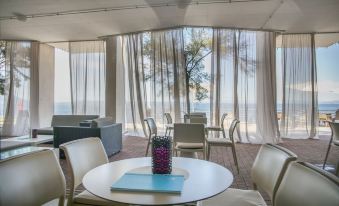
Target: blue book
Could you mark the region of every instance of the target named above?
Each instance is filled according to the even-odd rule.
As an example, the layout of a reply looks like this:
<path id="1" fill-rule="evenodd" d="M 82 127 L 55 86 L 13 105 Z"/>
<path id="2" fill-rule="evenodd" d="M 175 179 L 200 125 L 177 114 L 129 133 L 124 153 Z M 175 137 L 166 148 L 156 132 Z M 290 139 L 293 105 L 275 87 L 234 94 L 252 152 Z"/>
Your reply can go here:
<path id="1" fill-rule="evenodd" d="M 126 173 L 111 186 L 111 190 L 136 191 L 143 191 L 166 193 L 181 193 L 183 187 L 184 179 L 184 175 L 157 174 L 142 174 L 130 173 Z"/>

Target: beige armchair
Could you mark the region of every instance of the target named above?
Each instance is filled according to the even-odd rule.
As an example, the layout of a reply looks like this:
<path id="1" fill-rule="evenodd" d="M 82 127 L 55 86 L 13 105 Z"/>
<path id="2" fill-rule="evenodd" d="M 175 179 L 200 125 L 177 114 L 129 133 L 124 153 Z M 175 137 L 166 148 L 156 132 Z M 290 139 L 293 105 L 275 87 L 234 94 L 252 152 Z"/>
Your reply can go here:
<path id="1" fill-rule="evenodd" d="M 62 170 L 54 153 L 52 150 L 44 150 L 40 151 L 34 152 L 21 156 L 18 156 L 4 160 L 0 162 L 0 205 L 7 206 L 33 206 L 47 204 L 52 206 L 51 202 L 56 203 L 60 206 L 64 205 L 66 186 L 65 179 Z M 56 199 L 60 201 L 52 201 Z"/>
<path id="2" fill-rule="evenodd" d="M 102 143 L 100 139 L 95 137 L 91 137 L 68 142 L 59 146 L 65 152 L 66 158 L 69 168 L 71 172 L 71 184 L 70 193 L 67 204 L 68 206 L 75 205 L 123 205 L 125 204 L 115 203 L 98 197 L 93 195 L 86 190 L 75 196 L 74 195 L 75 190 L 82 182 L 84 175 L 92 169 L 103 164 L 108 163 L 108 159 Z"/>
<path id="3" fill-rule="evenodd" d="M 202 205 L 207 206 L 231 206 L 266 205 L 266 204 L 260 193 L 257 191 L 257 187 L 259 187 L 268 194 L 271 199 L 274 199 L 274 195 L 277 189 L 286 169 L 291 162 L 297 159 L 296 155 L 286 149 L 276 145 L 264 144 L 260 149 L 253 164 L 251 171 L 252 180 L 254 184 L 254 190 L 245 190 L 235 189 L 229 188 L 224 192 L 212 198 L 206 200 L 202 202 Z"/>
<path id="4" fill-rule="evenodd" d="M 193 124 L 179 123 L 175 123 L 174 126 L 174 136 L 173 134 L 174 150 L 177 155 L 178 151 L 185 154 L 190 153 L 197 154 L 195 153 L 199 152 L 203 154 L 203 159 L 206 159 L 205 133 L 205 129 L 204 124 Z M 182 156 L 181 153 L 180 156 Z"/>
<path id="5" fill-rule="evenodd" d="M 301 162 L 293 162 L 287 169 L 285 174 L 280 184 L 275 196 L 274 200 L 273 205 L 278 206 L 299 206 L 303 205 L 308 206 L 339 206 L 339 178 L 310 164 Z"/>

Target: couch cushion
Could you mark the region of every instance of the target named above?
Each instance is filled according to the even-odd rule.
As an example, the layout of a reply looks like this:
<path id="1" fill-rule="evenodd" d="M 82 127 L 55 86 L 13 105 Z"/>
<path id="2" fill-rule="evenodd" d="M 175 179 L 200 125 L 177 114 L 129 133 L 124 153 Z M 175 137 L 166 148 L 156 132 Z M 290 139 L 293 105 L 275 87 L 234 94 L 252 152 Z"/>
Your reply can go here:
<path id="1" fill-rule="evenodd" d="M 114 124 L 115 124 L 115 123 L 111 117 L 106 117 L 102 118 L 98 118 L 93 120 L 91 124 L 91 127 L 94 128 L 98 128 L 111 125 Z"/>
<path id="2" fill-rule="evenodd" d="M 40 135 L 53 135 L 53 127 L 47 127 L 43 128 L 37 129 L 37 134 Z"/>
<path id="3" fill-rule="evenodd" d="M 51 126 L 53 127 L 58 126 L 79 126 L 79 123 L 85 120 L 90 120 L 100 117 L 97 115 L 53 115 Z"/>

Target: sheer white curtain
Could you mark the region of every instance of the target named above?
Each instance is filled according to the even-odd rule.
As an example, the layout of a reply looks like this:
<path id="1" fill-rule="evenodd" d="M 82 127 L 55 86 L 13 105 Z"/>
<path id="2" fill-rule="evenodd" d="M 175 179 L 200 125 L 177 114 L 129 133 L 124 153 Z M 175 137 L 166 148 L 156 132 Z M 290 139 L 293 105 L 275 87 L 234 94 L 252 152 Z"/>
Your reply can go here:
<path id="1" fill-rule="evenodd" d="M 317 77 L 314 40 L 314 34 L 295 34 L 293 35 L 282 35 L 282 58 L 283 82 L 283 91 L 281 127 L 280 128 L 282 137 L 295 138 L 317 138 L 318 109 L 317 96 Z"/>
<path id="2" fill-rule="evenodd" d="M 70 69 L 71 87 L 72 113 L 75 114 L 97 114 L 103 116 L 105 115 L 105 68 L 106 70 L 105 62 L 106 64 L 105 41 L 83 41 L 81 42 L 70 42 L 69 45 Z"/>
<path id="3" fill-rule="evenodd" d="M 117 66 L 123 69 L 125 78 L 125 98 L 126 106 L 125 104 L 126 119 L 125 126 L 128 131 L 137 135 L 142 136 L 146 133 L 146 129 L 143 121 L 146 116 L 145 99 L 145 79 L 143 63 L 143 34 L 141 33 L 121 36 L 117 39 L 121 41 L 121 48 L 117 48 L 118 52 L 121 52 L 121 65 Z"/>
<path id="4" fill-rule="evenodd" d="M 274 34 L 261 32 L 239 30 L 217 29 L 213 29 L 212 58 L 211 87 L 211 117 L 212 123 L 219 123 L 220 113 L 228 112 L 228 119 L 236 118 L 240 120 L 240 125 L 238 128 L 238 136 L 241 142 L 260 143 L 277 143 L 279 139 L 276 110 L 275 64 Z"/>
<path id="5" fill-rule="evenodd" d="M 154 32 L 151 33 L 151 43 L 150 62 L 149 71 L 147 71 L 147 65 L 145 69 L 147 80 L 146 78 L 147 97 L 146 101 L 147 109 L 147 116 L 154 117 L 159 125 L 164 123 L 164 113 L 171 113 L 174 121 L 179 122 L 181 121 L 181 117 L 186 109 L 186 97 L 185 82 L 186 74 L 184 66 L 184 50 L 183 29 L 173 29 L 175 30 L 170 30 Z"/>
<path id="6" fill-rule="evenodd" d="M 164 113 L 167 112 L 171 113 L 176 121 L 179 121 L 184 109 L 186 109 L 185 98 L 185 78 L 183 49 L 184 49 L 182 28 L 181 29 L 170 30 L 147 33 L 143 33 L 121 36 L 122 66 L 125 73 L 125 84 L 126 88 L 125 92 L 126 110 L 126 125 L 128 132 L 133 132 L 140 136 L 146 133 L 143 120 L 147 117 L 153 117 L 157 122 L 159 129 L 164 122 Z"/>
<path id="7" fill-rule="evenodd" d="M 5 47 L 6 47 L 5 68 L 4 74 L 5 76 L 5 80 L 4 87 L 5 85 L 4 106 L 4 122 L 2 130 L 2 136 L 18 136 L 23 135 L 28 133 L 29 129 L 29 124 L 30 120 L 29 113 L 30 105 L 29 107 L 30 99 L 30 77 L 31 55 L 31 42 L 7 41 Z"/>

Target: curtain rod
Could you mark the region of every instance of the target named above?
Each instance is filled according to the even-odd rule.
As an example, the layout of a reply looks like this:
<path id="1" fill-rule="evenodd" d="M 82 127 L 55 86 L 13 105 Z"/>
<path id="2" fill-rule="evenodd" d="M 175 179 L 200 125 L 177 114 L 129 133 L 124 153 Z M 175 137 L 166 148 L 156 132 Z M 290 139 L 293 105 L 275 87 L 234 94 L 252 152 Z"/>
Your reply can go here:
<path id="1" fill-rule="evenodd" d="M 109 35 L 101 36 L 100 36 L 96 38 L 101 39 L 113 36 L 117 36 L 133 34 L 145 32 L 160 31 L 172 29 L 185 28 L 201 28 L 220 29 L 236 29 L 240 30 L 257 31 L 268 31 L 281 33 L 285 31 L 285 30 L 266 29 L 254 28 L 233 27 L 212 26 L 207 26 L 189 25 L 183 25 L 181 26 L 167 27 L 155 29 L 150 29 L 142 30 L 131 32 L 122 33 Z"/>
<path id="2" fill-rule="evenodd" d="M 323 32 L 298 32 L 300 33 L 296 32 L 291 32 L 293 33 L 286 32 L 281 33 L 283 34 L 289 35 L 298 34 L 332 34 L 339 33 L 339 31 L 327 31 Z"/>
<path id="3" fill-rule="evenodd" d="M 193 5 L 199 5 L 220 4 L 243 3 L 255 2 L 259 2 L 272 1 L 270 0 L 240 0 L 242 1 L 236 0 L 221 0 L 209 1 L 195 0 L 187 2 L 183 1 L 177 1 L 172 3 L 168 3 L 146 4 L 135 5 L 119 6 L 114 7 L 98 8 L 94 9 L 74 10 L 64 11 L 45 13 L 38 13 L 34 14 L 22 15 L 25 19 L 30 18 L 38 18 L 54 16 L 70 15 L 81 14 L 104 12 L 123 10 L 140 9 L 148 8 L 169 7 L 173 7 L 175 6 L 180 8 L 183 7 Z M 6 16 L 0 17 L 0 21 L 7 20 L 19 19 L 20 18 L 16 15 L 12 15 L 14 16 Z"/>
<path id="4" fill-rule="evenodd" d="M 61 43 L 75 42 L 79 42 L 94 41 L 101 41 L 103 40 L 96 38 L 98 39 L 92 39 L 78 40 L 70 40 L 56 41 L 41 42 L 40 43 L 46 44 Z"/>

